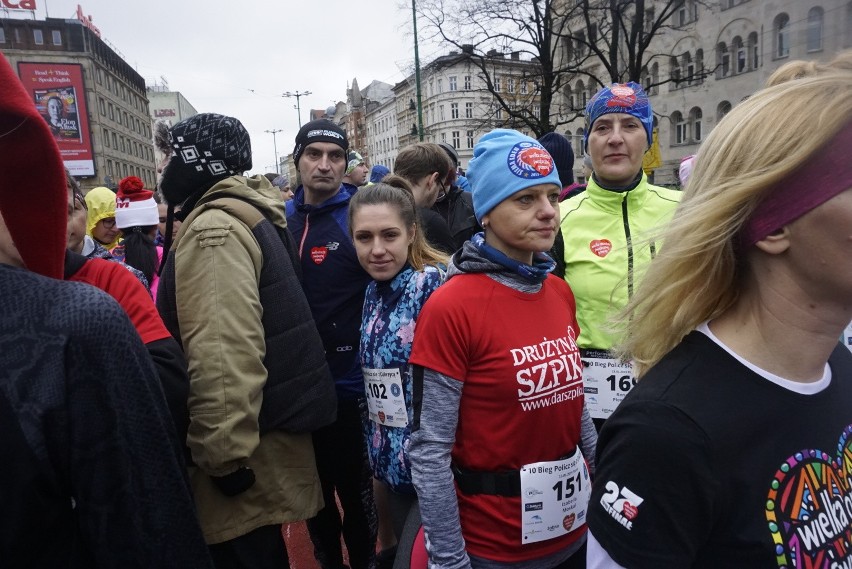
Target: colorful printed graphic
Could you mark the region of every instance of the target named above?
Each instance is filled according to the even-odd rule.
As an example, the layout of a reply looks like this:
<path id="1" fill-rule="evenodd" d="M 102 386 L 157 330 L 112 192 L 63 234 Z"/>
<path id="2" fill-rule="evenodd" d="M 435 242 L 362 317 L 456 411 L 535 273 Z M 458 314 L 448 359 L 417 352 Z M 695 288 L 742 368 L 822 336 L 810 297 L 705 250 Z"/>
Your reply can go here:
<path id="1" fill-rule="evenodd" d="M 816 449 L 804 450 L 792 456 L 780 466 L 771 484 L 766 505 L 766 518 L 775 546 L 776 559 L 780 568 L 814 569 L 845 568 L 852 567 L 852 447 L 852 424 L 841 433 L 835 457 Z"/>
<path id="2" fill-rule="evenodd" d="M 536 143 L 530 142 L 521 142 L 514 145 L 508 156 L 508 165 L 513 174 L 522 178 L 532 179 L 546 177 L 554 170 L 555 166 L 552 157 L 543 147 Z"/>
<path id="3" fill-rule="evenodd" d="M 24 86 L 31 95 L 34 104 L 49 126 L 59 148 L 61 156 L 66 167 L 74 176 L 89 176 L 94 175 L 93 151 L 90 136 L 84 86 L 81 66 L 76 64 L 32 63 L 20 62 L 18 66 L 19 75 Z"/>

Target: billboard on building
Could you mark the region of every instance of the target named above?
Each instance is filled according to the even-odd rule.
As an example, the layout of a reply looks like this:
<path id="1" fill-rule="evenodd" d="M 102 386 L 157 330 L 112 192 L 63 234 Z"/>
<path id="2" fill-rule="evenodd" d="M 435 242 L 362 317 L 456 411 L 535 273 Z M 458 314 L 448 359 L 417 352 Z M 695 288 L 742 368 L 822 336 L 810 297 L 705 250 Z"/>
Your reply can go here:
<path id="1" fill-rule="evenodd" d="M 19 62 L 18 67 L 20 78 L 37 109 L 47 123 L 57 143 L 65 166 L 74 176 L 91 176 L 95 174 L 94 161 L 81 65 L 75 64 L 37 63 Z"/>

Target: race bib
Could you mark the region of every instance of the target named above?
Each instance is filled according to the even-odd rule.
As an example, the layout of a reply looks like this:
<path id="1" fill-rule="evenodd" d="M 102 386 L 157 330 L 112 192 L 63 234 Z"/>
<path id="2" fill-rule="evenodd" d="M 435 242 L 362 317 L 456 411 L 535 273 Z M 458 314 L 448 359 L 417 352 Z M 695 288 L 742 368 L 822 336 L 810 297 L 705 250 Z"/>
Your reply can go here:
<path id="1" fill-rule="evenodd" d="M 370 420 L 378 424 L 393 427 L 406 427 L 408 423 L 408 415 L 406 410 L 400 368 L 382 369 L 362 368 L 366 391 L 369 416 Z"/>
<path id="2" fill-rule="evenodd" d="M 632 363 L 620 361 L 611 357 L 606 350 L 581 349 L 581 357 L 584 367 L 583 374 L 585 401 L 593 419 L 607 419 L 636 383 Z"/>
<path id="3" fill-rule="evenodd" d="M 561 460 L 528 464 L 520 469 L 522 498 L 522 544 L 538 542 L 555 538 L 564 535 L 585 524 L 591 489 L 590 476 L 582 453 L 578 447 L 571 457 Z"/>

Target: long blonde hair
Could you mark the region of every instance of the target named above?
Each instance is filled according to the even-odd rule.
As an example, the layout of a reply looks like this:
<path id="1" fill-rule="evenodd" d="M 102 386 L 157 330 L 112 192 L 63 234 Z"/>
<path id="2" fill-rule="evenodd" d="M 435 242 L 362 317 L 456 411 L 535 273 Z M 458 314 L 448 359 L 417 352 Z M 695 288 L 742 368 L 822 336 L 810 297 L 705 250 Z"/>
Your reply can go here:
<path id="1" fill-rule="evenodd" d="M 414 232 L 414 238 L 408 248 L 408 261 L 416 271 L 423 271 L 426 265 L 438 266 L 447 264 L 448 256 L 432 247 L 425 239 L 422 224 L 419 219 L 413 193 L 411 186 L 407 180 L 397 175 L 387 175 L 381 182 L 359 189 L 352 197 L 349 202 L 348 223 L 351 238 L 353 231 L 353 217 L 360 207 L 367 205 L 387 205 L 395 207 L 407 229 Z"/>
<path id="2" fill-rule="evenodd" d="M 695 157 L 695 169 L 672 221 L 665 231 L 661 251 L 650 265 L 638 290 L 614 323 L 623 336 L 615 351 L 620 357 L 633 360 L 639 377 L 655 364 L 701 322 L 714 318 L 733 305 L 739 296 L 747 263 L 746 255 L 739 248 L 738 235 L 743 225 L 765 195 L 801 166 L 842 128 L 848 128 L 852 113 L 852 70 L 842 64 L 783 82 L 760 91 L 733 109 L 713 130 Z"/>

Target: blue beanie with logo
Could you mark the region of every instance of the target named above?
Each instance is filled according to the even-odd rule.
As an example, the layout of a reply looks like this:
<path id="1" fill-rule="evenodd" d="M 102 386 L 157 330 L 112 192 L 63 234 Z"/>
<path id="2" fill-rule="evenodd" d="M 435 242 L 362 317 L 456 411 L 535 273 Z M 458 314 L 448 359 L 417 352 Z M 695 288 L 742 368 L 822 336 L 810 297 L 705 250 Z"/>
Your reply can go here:
<path id="1" fill-rule="evenodd" d="M 467 177 L 471 185 L 474 211 L 477 220 L 480 224 L 483 217 L 501 202 L 517 192 L 529 187 L 542 184 L 551 184 L 561 189 L 562 185 L 553 159 L 544 147 L 536 140 L 513 130 L 505 129 L 496 129 L 482 136 L 474 148 L 473 157 L 468 164 Z"/>
<path id="2" fill-rule="evenodd" d="M 584 144 L 588 148 L 588 138 L 595 121 L 602 115 L 612 113 L 623 113 L 631 115 L 639 119 L 646 132 L 648 146 L 652 146 L 653 113 L 648 96 L 641 86 L 633 81 L 623 84 L 614 84 L 597 92 L 588 103 L 586 109 L 586 126 L 584 134 Z"/>

